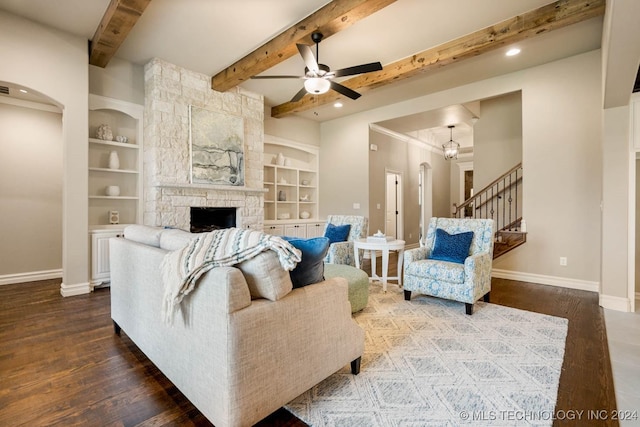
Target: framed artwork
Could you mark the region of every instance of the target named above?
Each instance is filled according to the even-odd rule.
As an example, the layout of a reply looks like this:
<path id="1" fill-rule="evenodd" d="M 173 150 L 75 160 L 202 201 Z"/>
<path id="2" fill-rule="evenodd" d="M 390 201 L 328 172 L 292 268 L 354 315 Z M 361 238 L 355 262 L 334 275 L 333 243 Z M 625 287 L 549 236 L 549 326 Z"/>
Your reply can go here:
<path id="1" fill-rule="evenodd" d="M 244 186 L 244 129 L 243 118 L 189 105 L 189 122 L 191 183 L 240 186 Z"/>

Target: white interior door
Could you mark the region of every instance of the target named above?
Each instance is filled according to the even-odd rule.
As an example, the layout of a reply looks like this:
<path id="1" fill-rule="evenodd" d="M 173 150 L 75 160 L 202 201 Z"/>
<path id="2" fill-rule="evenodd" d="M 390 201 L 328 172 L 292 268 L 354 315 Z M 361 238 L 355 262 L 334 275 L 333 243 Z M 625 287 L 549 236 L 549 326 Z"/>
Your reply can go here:
<path id="1" fill-rule="evenodd" d="M 390 171 L 386 171 L 386 194 L 385 207 L 386 211 L 385 218 L 385 235 L 399 239 L 403 239 L 403 209 L 402 186 L 402 175 L 396 172 Z"/>

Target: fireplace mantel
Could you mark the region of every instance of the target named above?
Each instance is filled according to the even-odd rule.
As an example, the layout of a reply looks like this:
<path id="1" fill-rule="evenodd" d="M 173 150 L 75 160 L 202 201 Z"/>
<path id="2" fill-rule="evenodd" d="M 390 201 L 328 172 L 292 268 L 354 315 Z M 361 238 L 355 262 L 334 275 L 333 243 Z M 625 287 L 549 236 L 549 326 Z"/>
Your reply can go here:
<path id="1" fill-rule="evenodd" d="M 179 183 L 154 183 L 152 187 L 161 188 L 191 189 L 201 189 L 215 191 L 231 191 L 235 192 L 256 193 L 265 193 L 269 190 L 262 188 L 253 188 L 242 186 L 233 186 L 215 185 L 201 184 Z"/>

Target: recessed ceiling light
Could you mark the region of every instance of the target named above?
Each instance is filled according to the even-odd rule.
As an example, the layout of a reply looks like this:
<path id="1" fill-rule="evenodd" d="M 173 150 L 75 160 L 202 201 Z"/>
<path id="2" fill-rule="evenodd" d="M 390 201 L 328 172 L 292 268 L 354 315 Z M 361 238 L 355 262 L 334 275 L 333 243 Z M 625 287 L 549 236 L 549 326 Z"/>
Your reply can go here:
<path id="1" fill-rule="evenodd" d="M 28 93 L 27 90 L 23 89 L 19 89 L 20 92 L 23 93 Z"/>
<path id="2" fill-rule="evenodd" d="M 340 102 L 335 102 L 334 105 L 335 108 L 340 108 L 344 105 Z"/>
<path id="3" fill-rule="evenodd" d="M 518 48 L 512 48 L 506 52 L 506 55 L 509 56 L 514 56 L 520 53 L 522 51 Z"/>

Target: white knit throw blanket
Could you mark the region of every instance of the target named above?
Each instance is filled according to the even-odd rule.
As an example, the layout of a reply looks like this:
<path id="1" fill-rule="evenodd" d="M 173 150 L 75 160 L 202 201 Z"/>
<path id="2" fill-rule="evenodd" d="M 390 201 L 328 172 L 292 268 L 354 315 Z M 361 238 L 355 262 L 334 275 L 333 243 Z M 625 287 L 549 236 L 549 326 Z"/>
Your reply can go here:
<path id="1" fill-rule="evenodd" d="M 229 228 L 201 234 L 193 240 L 184 248 L 168 253 L 165 257 L 161 266 L 164 288 L 162 315 L 165 323 L 172 323 L 173 317 L 184 297 L 190 293 L 195 287 L 199 278 L 214 267 L 232 266 L 249 259 L 266 250 L 271 250 L 275 251 L 282 266 L 285 270 L 292 271 L 301 259 L 301 252 L 286 241 L 281 238 L 258 231 L 234 228 Z"/>

